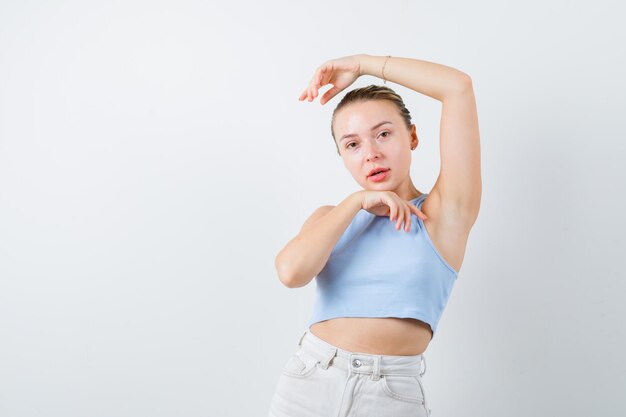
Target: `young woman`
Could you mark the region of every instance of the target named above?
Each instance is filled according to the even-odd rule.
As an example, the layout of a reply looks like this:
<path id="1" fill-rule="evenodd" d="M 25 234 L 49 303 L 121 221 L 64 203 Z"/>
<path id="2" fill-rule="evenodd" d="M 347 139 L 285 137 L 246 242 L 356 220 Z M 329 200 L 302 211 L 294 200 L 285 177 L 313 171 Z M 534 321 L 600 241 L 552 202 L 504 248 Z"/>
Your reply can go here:
<path id="1" fill-rule="evenodd" d="M 336 206 L 321 206 L 312 213 L 299 232 L 277 255 L 275 262 L 280 281 L 289 288 L 303 287 L 315 277 L 317 295 L 312 316 L 300 338 L 296 349 L 282 369 L 270 407 L 269 417 L 301 417 L 430 416 L 430 411 L 422 379 L 426 366 L 424 353 L 435 332 L 461 266 L 469 233 L 478 215 L 481 197 L 480 148 L 476 105 L 471 78 L 467 74 L 450 67 L 416 59 L 360 54 L 327 61 L 317 68 L 309 84 L 298 99 L 311 102 L 318 96 L 320 88 L 328 84 L 334 85 L 320 97 L 323 105 L 362 75 L 379 76 L 442 102 L 440 137 L 440 174 L 430 193 L 423 193 L 415 187 L 410 176 L 411 152 L 419 146 L 416 128 L 401 98 L 389 87 L 373 85 L 353 90 L 346 94 L 333 112 L 331 131 L 338 153 L 349 172 L 363 189 L 349 195 Z"/>

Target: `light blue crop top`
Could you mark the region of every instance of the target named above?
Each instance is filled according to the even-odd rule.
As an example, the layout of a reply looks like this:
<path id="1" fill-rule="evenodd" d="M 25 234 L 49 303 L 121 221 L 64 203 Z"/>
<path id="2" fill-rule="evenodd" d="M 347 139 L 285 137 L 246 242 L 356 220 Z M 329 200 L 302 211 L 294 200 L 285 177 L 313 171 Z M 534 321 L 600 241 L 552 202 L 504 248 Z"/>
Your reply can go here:
<path id="1" fill-rule="evenodd" d="M 307 327 L 317 322 L 338 317 L 385 317 L 414 318 L 429 324 L 434 335 L 458 274 L 439 254 L 429 236 L 421 218 L 411 213 L 411 231 L 405 232 L 403 223 L 399 231 L 395 229 L 396 221 L 390 221 L 389 216 L 376 216 L 361 208 L 357 213 L 334 247 L 326 264 L 316 277 L 316 297 L 312 314 Z M 428 194 L 425 193 L 409 201 L 421 208 Z"/>

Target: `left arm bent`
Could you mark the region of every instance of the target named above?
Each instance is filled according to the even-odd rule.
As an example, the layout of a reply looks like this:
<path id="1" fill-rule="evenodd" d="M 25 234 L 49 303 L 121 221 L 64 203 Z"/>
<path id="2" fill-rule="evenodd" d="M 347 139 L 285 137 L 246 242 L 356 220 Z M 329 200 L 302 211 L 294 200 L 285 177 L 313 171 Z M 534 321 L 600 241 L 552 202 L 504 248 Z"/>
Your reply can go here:
<path id="1" fill-rule="evenodd" d="M 478 215 L 482 191 L 481 168 L 479 130 L 474 92 L 470 80 L 468 80 L 466 89 L 445 98 L 442 102 L 442 109 L 440 127 L 440 156 L 441 160 L 440 173 L 433 188 L 438 194 L 442 209 L 450 208 L 461 215 L 464 225 L 472 226 Z"/>
<path id="2" fill-rule="evenodd" d="M 360 53 L 359 58 L 361 75 L 366 74 L 382 78 L 382 67 L 386 60 L 384 75 L 387 80 L 404 86 L 442 102 L 442 109 L 440 131 L 440 173 L 432 190 L 438 197 L 440 208 L 446 213 L 468 227 L 474 223 L 478 215 L 482 190 L 479 131 L 476 104 L 471 77 L 454 68 L 439 64 L 410 58 L 375 56 Z"/>

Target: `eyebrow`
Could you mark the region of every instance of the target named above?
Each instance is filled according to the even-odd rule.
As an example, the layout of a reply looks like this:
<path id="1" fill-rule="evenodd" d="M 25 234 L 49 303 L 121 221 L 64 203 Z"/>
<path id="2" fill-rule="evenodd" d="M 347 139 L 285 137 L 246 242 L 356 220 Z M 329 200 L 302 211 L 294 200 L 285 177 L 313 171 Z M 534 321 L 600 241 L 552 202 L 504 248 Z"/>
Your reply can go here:
<path id="1" fill-rule="evenodd" d="M 346 134 L 341 137 L 339 141 L 339 143 L 348 138 L 359 136 L 355 133 L 350 133 L 352 134 Z M 375 125 L 371 128 L 371 132 L 372 131 L 376 129 L 382 125 L 388 123 L 388 124 L 392 124 L 392 122 L 388 121 L 383 121 Z"/>

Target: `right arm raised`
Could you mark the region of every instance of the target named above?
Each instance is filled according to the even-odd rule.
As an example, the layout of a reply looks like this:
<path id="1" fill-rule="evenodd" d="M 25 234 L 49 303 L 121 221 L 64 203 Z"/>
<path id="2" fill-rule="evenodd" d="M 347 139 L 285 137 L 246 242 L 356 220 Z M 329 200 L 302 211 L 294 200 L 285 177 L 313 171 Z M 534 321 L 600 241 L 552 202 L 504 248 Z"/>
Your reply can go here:
<path id="1" fill-rule="evenodd" d="M 305 222 L 297 236 L 290 240 L 284 248 L 280 251 L 275 260 L 275 265 L 279 278 L 284 285 L 290 288 L 295 288 L 305 286 L 322 270 L 331 254 L 333 248 L 358 212 L 362 207 L 362 195 L 360 191 L 351 194 L 337 206 L 322 206 L 315 210 Z"/>

